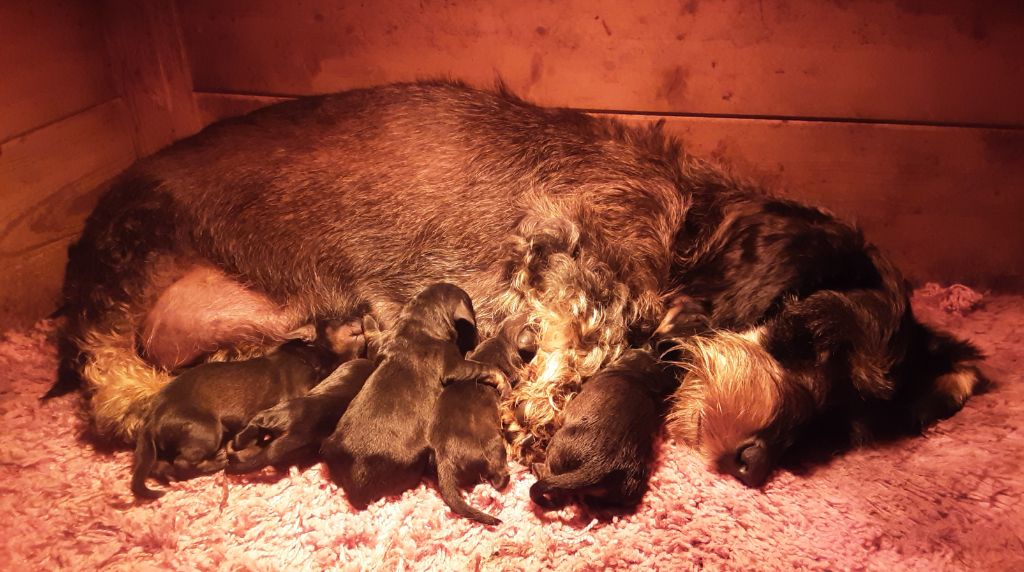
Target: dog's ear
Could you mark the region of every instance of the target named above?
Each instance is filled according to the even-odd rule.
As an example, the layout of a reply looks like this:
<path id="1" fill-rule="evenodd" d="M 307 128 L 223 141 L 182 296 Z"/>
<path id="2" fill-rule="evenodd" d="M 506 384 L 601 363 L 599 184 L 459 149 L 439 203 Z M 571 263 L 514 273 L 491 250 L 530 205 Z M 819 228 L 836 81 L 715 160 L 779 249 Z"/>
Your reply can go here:
<path id="1" fill-rule="evenodd" d="M 365 314 L 362 319 L 363 333 L 366 335 L 380 335 L 380 328 L 376 319 L 371 314 Z"/>
<path id="2" fill-rule="evenodd" d="M 460 352 L 464 355 L 476 348 L 478 341 L 478 335 L 475 312 L 471 301 L 468 296 L 463 296 L 457 303 L 452 315 L 454 328 L 456 335 L 456 344 L 458 345 Z"/>
<path id="3" fill-rule="evenodd" d="M 476 318 L 474 309 L 471 302 L 468 297 L 465 297 L 459 301 L 454 309 L 453 318 L 454 321 L 464 321 L 476 329 Z"/>
<path id="4" fill-rule="evenodd" d="M 514 341 L 519 356 L 523 363 L 529 363 L 532 361 L 539 349 L 539 333 L 536 326 L 530 323 L 524 323 L 519 329 Z"/>

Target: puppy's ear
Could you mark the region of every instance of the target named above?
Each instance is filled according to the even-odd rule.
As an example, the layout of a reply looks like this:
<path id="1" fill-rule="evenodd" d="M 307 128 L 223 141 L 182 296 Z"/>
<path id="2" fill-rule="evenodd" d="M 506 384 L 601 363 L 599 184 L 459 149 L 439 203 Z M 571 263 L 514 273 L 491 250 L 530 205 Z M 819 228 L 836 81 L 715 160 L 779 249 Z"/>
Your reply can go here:
<path id="1" fill-rule="evenodd" d="M 378 322 L 371 315 L 367 314 L 363 318 L 362 323 L 365 342 L 365 358 L 372 360 L 376 360 L 381 344 L 383 334 L 380 329 Z"/>
<path id="2" fill-rule="evenodd" d="M 453 317 L 454 321 L 464 321 L 475 328 L 476 326 L 476 318 L 474 309 L 471 302 L 468 297 L 459 301 L 454 310 Z"/>
<path id="3" fill-rule="evenodd" d="M 374 317 L 369 314 L 365 314 L 362 319 L 363 331 L 364 334 L 369 335 L 373 334 L 374 335 L 380 334 L 380 328 L 378 323 Z"/>
<path id="4" fill-rule="evenodd" d="M 478 339 L 478 334 L 476 324 L 476 318 L 472 303 L 468 296 L 465 296 L 457 303 L 452 316 L 456 335 L 456 342 L 463 356 L 477 347 Z"/>

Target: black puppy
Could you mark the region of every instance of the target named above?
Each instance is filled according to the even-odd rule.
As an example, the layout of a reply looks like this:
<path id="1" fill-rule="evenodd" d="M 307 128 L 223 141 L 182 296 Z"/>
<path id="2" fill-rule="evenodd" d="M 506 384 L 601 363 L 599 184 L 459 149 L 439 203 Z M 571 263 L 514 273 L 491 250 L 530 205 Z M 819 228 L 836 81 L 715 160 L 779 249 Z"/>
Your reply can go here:
<path id="1" fill-rule="evenodd" d="M 430 451 L 427 439 L 427 430 L 444 382 L 480 380 L 495 386 L 501 382 L 503 374 L 495 367 L 465 360 L 464 353 L 476 345 L 475 315 L 470 297 L 458 287 L 443 282 L 426 287 L 404 306 L 391 332 L 386 336 L 382 345 L 380 363 L 340 420 L 335 431 L 322 445 L 321 452 L 333 478 L 344 488 L 351 503 L 360 508 L 381 497 L 398 493 L 416 485 L 423 475 Z"/>
<path id="2" fill-rule="evenodd" d="M 243 427 L 258 412 L 285 399 L 306 393 L 336 365 L 336 356 L 322 346 L 313 346 L 293 340 L 267 356 L 243 361 L 206 363 L 188 370 L 163 387 L 156 397 L 145 424 L 137 439 L 131 489 L 137 497 L 158 498 L 164 493 L 147 488 L 145 481 L 160 460 L 159 475 L 164 476 L 171 470 L 179 478 L 214 472 L 223 468 L 228 460 L 222 447 L 226 439 Z"/>
<path id="3" fill-rule="evenodd" d="M 436 404 L 428 438 L 436 466 L 439 490 L 443 499 L 456 514 L 490 525 L 500 524 L 500 520 L 468 505 L 460 492 L 460 486 L 472 486 L 486 479 L 496 489 L 505 488 L 509 479 L 506 451 L 499 411 L 499 389 L 472 380 L 449 383 L 445 386 Z M 481 363 L 496 366 L 510 381 L 523 365 L 530 360 L 537 349 L 536 339 L 524 316 L 505 320 L 496 336 L 482 343 L 468 358 Z"/>
<path id="4" fill-rule="evenodd" d="M 653 442 L 662 418 L 664 398 L 675 388 L 674 376 L 645 350 L 628 350 L 617 360 L 584 383 L 580 392 L 565 407 L 563 424 L 554 435 L 546 452 L 546 464 L 533 465 L 539 480 L 530 489 L 531 499 L 540 506 L 550 508 L 558 506 L 563 495 L 574 493 L 609 504 L 631 506 L 639 502 L 646 488 L 647 466 L 651 459 Z"/>
<path id="5" fill-rule="evenodd" d="M 301 462 L 316 455 L 323 440 L 333 432 L 340 418 L 376 367 L 380 333 L 377 322 L 368 314 L 362 320 L 361 334 L 365 339 L 362 345 L 361 358 L 347 361 L 316 386 L 307 394 L 284 401 L 256 414 L 228 446 L 228 463 L 225 471 L 231 473 L 251 472 L 266 466 Z M 335 343 L 335 352 L 339 349 Z"/>

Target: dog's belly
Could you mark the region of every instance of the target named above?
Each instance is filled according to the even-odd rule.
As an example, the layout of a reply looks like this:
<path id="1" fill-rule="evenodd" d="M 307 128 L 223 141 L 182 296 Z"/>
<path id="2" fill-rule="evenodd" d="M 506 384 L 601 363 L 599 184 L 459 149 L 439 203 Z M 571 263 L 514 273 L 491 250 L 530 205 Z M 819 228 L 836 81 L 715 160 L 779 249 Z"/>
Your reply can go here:
<path id="1" fill-rule="evenodd" d="M 194 267 L 164 290 L 146 314 L 141 338 L 144 354 L 154 363 L 169 369 L 190 363 L 203 354 L 246 341 L 273 342 L 304 334 L 311 338 L 313 331 L 297 332 L 305 320 L 301 312 L 275 303 L 262 293 L 251 290 L 213 267 L 203 265 Z"/>

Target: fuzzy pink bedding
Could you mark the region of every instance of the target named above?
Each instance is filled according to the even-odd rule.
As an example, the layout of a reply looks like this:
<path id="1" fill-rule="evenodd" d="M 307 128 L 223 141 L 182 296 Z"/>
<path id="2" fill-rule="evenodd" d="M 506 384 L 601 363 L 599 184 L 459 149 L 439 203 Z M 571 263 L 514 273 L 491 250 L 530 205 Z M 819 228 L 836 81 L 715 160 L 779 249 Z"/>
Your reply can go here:
<path id="1" fill-rule="evenodd" d="M 601 519 L 575 506 L 547 514 L 536 512 L 527 497 L 533 478 L 517 464 L 509 489 L 499 493 L 481 485 L 470 496 L 471 502 L 506 521 L 494 530 L 452 516 L 430 484 L 356 512 L 335 485 L 328 483 L 320 466 L 278 474 L 270 470 L 255 476 L 229 477 L 222 474 L 175 484 L 163 499 L 149 504 L 136 504 L 128 489 L 132 451 L 125 449 L 106 450 L 83 437 L 77 395 L 39 402 L 56 372 L 51 325 L 43 323 L 30 331 L 9 333 L 0 344 L 0 568 L 15 570 L 81 569 L 86 570 L 314 570 L 318 569 L 447 570 L 575 570 L 620 568 L 658 570 L 944 570 L 1024 570 L 1024 388 L 1020 371 L 1024 349 L 1024 296 L 990 296 L 980 300 L 970 289 L 931 287 L 918 291 L 915 302 L 920 317 L 972 339 L 987 352 L 995 383 L 988 393 L 975 397 L 961 413 L 930 430 L 925 436 L 849 453 L 802 475 L 782 471 L 762 490 L 748 490 L 734 480 L 709 472 L 694 454 L 670 441 L 662 444 L 649 492 L 636 514 Z"/>

